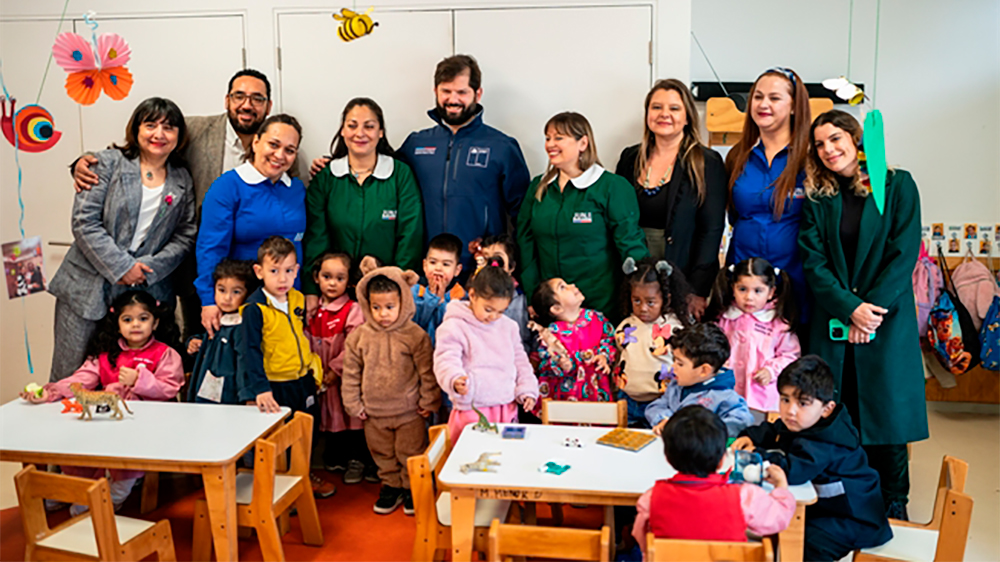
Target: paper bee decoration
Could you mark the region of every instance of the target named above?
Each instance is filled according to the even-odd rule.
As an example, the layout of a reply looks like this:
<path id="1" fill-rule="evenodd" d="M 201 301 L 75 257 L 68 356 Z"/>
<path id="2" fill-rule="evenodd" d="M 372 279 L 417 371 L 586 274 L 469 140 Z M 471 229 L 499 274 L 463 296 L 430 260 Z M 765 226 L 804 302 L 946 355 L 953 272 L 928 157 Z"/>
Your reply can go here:
<path id="1" fill-rule="evenodd" d="M 371 6 L 365 13 L 359 14 L 347 8 L 342 8 L 340 14 L 333 14 L 333 18 L 338 21 L 342 22 L 337 30 L 338 34 L 342 41 L 349 42 L 364 36 L 370 34 L 379 23 L 373 22 L 369 14 L 374 10 Z"/>
<path id="2" fill-rule="evenodd" d="M 133 83 L 133 76 L 124 65 L 129 61 L 131 52 L 127 43 L 121 36 L 111 33 L 102 34 L 90 43 L 83 37 L 75 33 L 65 32 L 58 36 L 53 47 L 53 56 L 59 66 L 69 73 L 65 86 L 68 94 L 72 99 L 83 105 L 91 105 L 99 98 L 102 90 L 114 100 L 122 100 L 128 95 Z"/>
<path id="3" fill-rule="evenodd" d="M 42 107 L 34 104 L 25 106 L 20 110 L 15 110 L 16 99 L 10 99 L 10 112 L 7 111 L 7 99 L 0 97 L 0 108 L 2 115 L 0 122 L 4 136 L 11 145 L 22 151 L 33 153 L 45 151 L 54 146 L 61 139 L 61 132 L 55 130 L 53 118 L 49 111 Z"/>
<path id="4" fill-rule="evenodd" d="M 856 85 L 848 81 L 845 77 L 841 77 L 824 80 L 821 84 L 826 88 L 834 92 L 838 97 L 851 105 L 857 105 L 863 102 L 867 97 L 861 89 Z"/>

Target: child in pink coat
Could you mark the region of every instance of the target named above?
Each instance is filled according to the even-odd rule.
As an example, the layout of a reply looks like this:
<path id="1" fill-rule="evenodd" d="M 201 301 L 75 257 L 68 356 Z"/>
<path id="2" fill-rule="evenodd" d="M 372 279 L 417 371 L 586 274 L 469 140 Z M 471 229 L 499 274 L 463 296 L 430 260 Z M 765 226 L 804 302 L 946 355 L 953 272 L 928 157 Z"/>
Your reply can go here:
<path id="1" fill-rule="evenodd" d="M 801 355 L 800 343 L 792 328 L 796 315 L 790 279 L 786 273 L 774 267 L 764 258 L 750 258 L 721 271 L 713 288 L 711 314 L 728 337 L 732 349 L 729 364 L 736 377 L 735 391 L 745 398 L 750 408 L 759 412 L 778 412 L 779 395 L 776 382 L 781 371 Z"/>
<path id="2" fill-rule="evenodd" d="M 449 302 L 442 324 L 437 328 L 434 358 L 434 371 L 441 389 L 449 394 L 453 406 L 448 422 L 451 441 L 456 442 L 465 426 L 479 421 L 479 416 L 472 408 L 479 409 L 491 423 L 512 423 L 517 421 L 517 402 L 530 412 L 538 400 L 538 383 L 523 347 L 517 323 L 503 315 L 514 294 L 514 282 L 510 275 L 499 266 L 489 265 L 477 272 L 468 286 L 469 300 Z"/>
<path id="3" fill-rule="evenodd" d="M 175 399 L 184 381 L 183 367 L 180 354 L 163 340 L 176 344 L 177 328 L 173 321 L 172 311 L 163 310 L 152 296 L 144 291 L 127 291 L 116 298 L 88 344 L 86 362 L 69 377 L 45 385 L 40 396 L 22 391 L 21 397 L 33 403 L 51 402 L 74 397 L 70 385 L 77 384 L 85 390 L 100 389 L 117 393 L 125 400 L 145 400 L 168 401 Z M 110 474 L 110 493 L 116 510 L 124 503 L 137 479 L 143 476 L 143 471 L 111 469 Z M 86 478 L 99 478 L 105 475 L 105 469 L 64 466 L 63 473 Z M 70 513 L 74 516 L 86 510 L 86 506 L 73 506 Z"/>

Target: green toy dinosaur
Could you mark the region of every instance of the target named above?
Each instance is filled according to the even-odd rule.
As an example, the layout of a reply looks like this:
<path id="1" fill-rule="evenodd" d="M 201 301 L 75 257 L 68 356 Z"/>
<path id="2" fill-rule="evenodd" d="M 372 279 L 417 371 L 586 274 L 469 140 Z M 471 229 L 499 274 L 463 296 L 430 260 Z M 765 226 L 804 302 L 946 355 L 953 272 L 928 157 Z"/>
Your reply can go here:
<path id="1" fill-rule="evenodd" d="M 486 416 L 473 405 L 472 408 L 479 416 L 479 420 L 472 428 L 473 430 L 483 432 L 491 432 L 495 434 L 499 434 L 496 424 L 490 423 Z"/>

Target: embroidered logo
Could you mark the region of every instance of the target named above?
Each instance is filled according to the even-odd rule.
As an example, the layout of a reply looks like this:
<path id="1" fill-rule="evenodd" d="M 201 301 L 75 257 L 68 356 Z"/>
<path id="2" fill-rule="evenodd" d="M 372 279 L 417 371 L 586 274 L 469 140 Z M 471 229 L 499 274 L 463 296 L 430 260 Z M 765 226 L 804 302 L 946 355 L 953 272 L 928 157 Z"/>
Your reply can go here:
<path id="1" fill-rule="evenodd" d="M 467 166 L 474 167 L 486 168 L 488 165 L 490 153 L 490 147 L 473 147 L 475 146 L 469 148 L 466 164 Z"/>
<path id="2" fill-rule="evenodd" d="M 573 214 L 573 224 L 588 224 L 592 223 L 592 212 L 578 212 Z"/>
<path id="3" fill-rule="evenodd" d="M 772 336 L 773 330 L 771 326 L 763 324 L 759 322 L 754 322 L 752 329 L 754 332 L 768 337 Z"/>
<path id="4" fill-rule="evenodd" d="M 382 215 L 382 220 L 393 221 L 397 219 L 397 210 L 392 210 L 386 209 L 388 210 L 383 210 Z"/>
<path id="5" fill-rule="evenodd" d="M 796 187 L 793 192 L 793 198 L 796 199 L 801 199 L 805 197 L 805 191 L 803 187 Z"/>
<path id="6" fill-rule="evenodd" d="M 413 154 L 417 156 L 422 155 L 434 155 L 436 151 L 436 147 L 432 146 L 427 147 L 416 147 Z"/>

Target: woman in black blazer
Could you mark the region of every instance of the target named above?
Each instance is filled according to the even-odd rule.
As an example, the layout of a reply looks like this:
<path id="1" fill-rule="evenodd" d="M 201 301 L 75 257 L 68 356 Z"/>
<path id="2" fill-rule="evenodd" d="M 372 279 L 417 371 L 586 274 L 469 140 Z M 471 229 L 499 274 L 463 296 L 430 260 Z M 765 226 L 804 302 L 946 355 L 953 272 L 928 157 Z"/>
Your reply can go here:
<path id="1" fill-rule="evenodd" d="M 692 94 L 681 81 L 666 78 L 657 82 L 646 96 L 644 135 L 641 143 L 627 148 L 622 153 L 615 172 L 626 178 L 637 190 L 640 212 L 639 223 L 645 233 L 650 255 L 657 259 L 667 259 L 683 271 L 694 292 L 689 302 L 691 313 L 700 318 L 718 271 L 720 247 L 727 202 L 727 178 L 724 163 L 720 155 L 702 144 L 699 132 L 699 118 Z"/>

